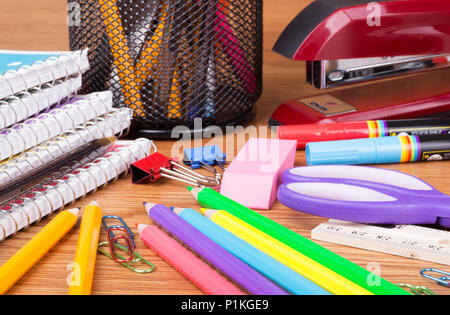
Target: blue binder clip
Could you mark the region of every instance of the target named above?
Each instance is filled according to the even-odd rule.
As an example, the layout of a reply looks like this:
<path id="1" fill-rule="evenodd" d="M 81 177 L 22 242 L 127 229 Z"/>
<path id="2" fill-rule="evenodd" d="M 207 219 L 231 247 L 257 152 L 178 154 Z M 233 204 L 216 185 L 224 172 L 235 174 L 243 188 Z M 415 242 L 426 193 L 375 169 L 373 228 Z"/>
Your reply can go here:
<path id="1" fill-rule="evenodd" d="M 213 146 L 208 146 L 196 148 L 188 149 L 184 150 L 184 156 L 183 160 L 184 164 L 191 166 L 192 169 L 197 169 L 201 167 L 218 165 L 223 171 L 224 169 L 223 165 L 226 163 L 226 154 L 222 153 L 217 145 L 211 145 Z"/>

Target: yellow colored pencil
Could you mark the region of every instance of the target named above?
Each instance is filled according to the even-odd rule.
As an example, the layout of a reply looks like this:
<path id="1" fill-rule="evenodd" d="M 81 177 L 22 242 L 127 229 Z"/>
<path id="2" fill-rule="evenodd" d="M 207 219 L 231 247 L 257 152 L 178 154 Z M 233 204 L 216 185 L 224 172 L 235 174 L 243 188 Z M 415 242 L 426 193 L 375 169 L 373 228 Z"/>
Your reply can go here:
<path id="1" fill-rule="evenodd" d="M 79 213 L 79 209 L 72 209 L 70 210 L 62 211 L 49 222 L 44 228 L 13 256 L 4 264 L 0 268 L 0 294 L 4 294 L 41 259 L 73 228 L 77 221 Z"/>
<path id="2" fill-rule="evenodd" d="M 75 259 L 72 271 L 72 279 L 69 290 L 69 295 L 90 295 L 93 281 L 97 250 L 101 226 L 101 220 L 103 215 L 98 203 L 94 202 L 85 207 L 81 222 L 80 232 Z"/>
<path id="3" fill-rule="evenodd" d="M 372 293 L 336 273 L 275 239 L 241 220 L 227 212 L 222 210 L 214 210 L 202 209 L 206 217 L 233 234 L 277 260 L 312 281 L 319 285 L 331 293 L 339 295 L 372 295 Z"/>
<path id="4" fill-rule="evenodd" d="M 136 75 L 135 69 L 128 45 L 125 31 L 123 25 L 119 9 L 115 0 L 99 0 L 100 10 L 104 18 L 102 18 L 107 29 L 114 64 L 117 69 L 123 93 L 125 97 L 125 104 L 134 110 L 136 114 L 143 115 L 143 105 L 141 93 L 140 94 L 141 87 L 145 78 Z"/>

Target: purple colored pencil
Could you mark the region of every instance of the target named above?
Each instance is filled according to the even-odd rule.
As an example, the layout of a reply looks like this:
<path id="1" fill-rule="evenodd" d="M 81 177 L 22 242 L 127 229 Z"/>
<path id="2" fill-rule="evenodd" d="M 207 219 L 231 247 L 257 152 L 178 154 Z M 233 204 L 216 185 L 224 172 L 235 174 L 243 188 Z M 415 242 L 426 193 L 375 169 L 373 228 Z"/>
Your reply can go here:
<path id="1" fill-rule="evenodd" d="M 172 236 L 182 243 L 212 266 L 221 272 L 249 293 L 255 295 L 288 295 L 288 293 L 233 255 L 203 234 L 174 213 L 170 209 L 163 205 L 144 203 L 146 210 L 153 221 Z"/>

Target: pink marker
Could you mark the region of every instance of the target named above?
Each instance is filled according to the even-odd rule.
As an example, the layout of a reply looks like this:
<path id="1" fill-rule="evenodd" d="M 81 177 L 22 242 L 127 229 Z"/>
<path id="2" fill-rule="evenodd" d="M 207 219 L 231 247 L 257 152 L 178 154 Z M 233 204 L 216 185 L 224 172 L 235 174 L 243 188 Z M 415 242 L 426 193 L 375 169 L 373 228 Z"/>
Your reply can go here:
<path id="1" fill-rule="evenodd" d="M 207 295 L 246 295 L 234 285 L 204 262 L 156 226 L 139 224 L 138 229 L 143 243 L 194 284 Z"/>

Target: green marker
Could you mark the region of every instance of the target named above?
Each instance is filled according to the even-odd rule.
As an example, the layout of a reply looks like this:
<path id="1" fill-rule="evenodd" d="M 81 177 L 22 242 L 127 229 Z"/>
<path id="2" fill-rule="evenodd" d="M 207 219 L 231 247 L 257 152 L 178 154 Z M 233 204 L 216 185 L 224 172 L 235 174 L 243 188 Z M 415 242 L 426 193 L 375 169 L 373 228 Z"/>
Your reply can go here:
<path id="1" fill-rule="evenodd" d="M 374 277 L 369 271 L 332 252 L 285 227 L 234 201 L 209 188 L 199 188 L 187 187 L 194 197 L 202 207 L 219 210 L 224 210 L 269 235 L 288 246 L 348 279 L 358 285 L 377 295 L 411 295 L 410 293 L 380 277 L 379 285 L 370 285 L 368 280 Z"/>

